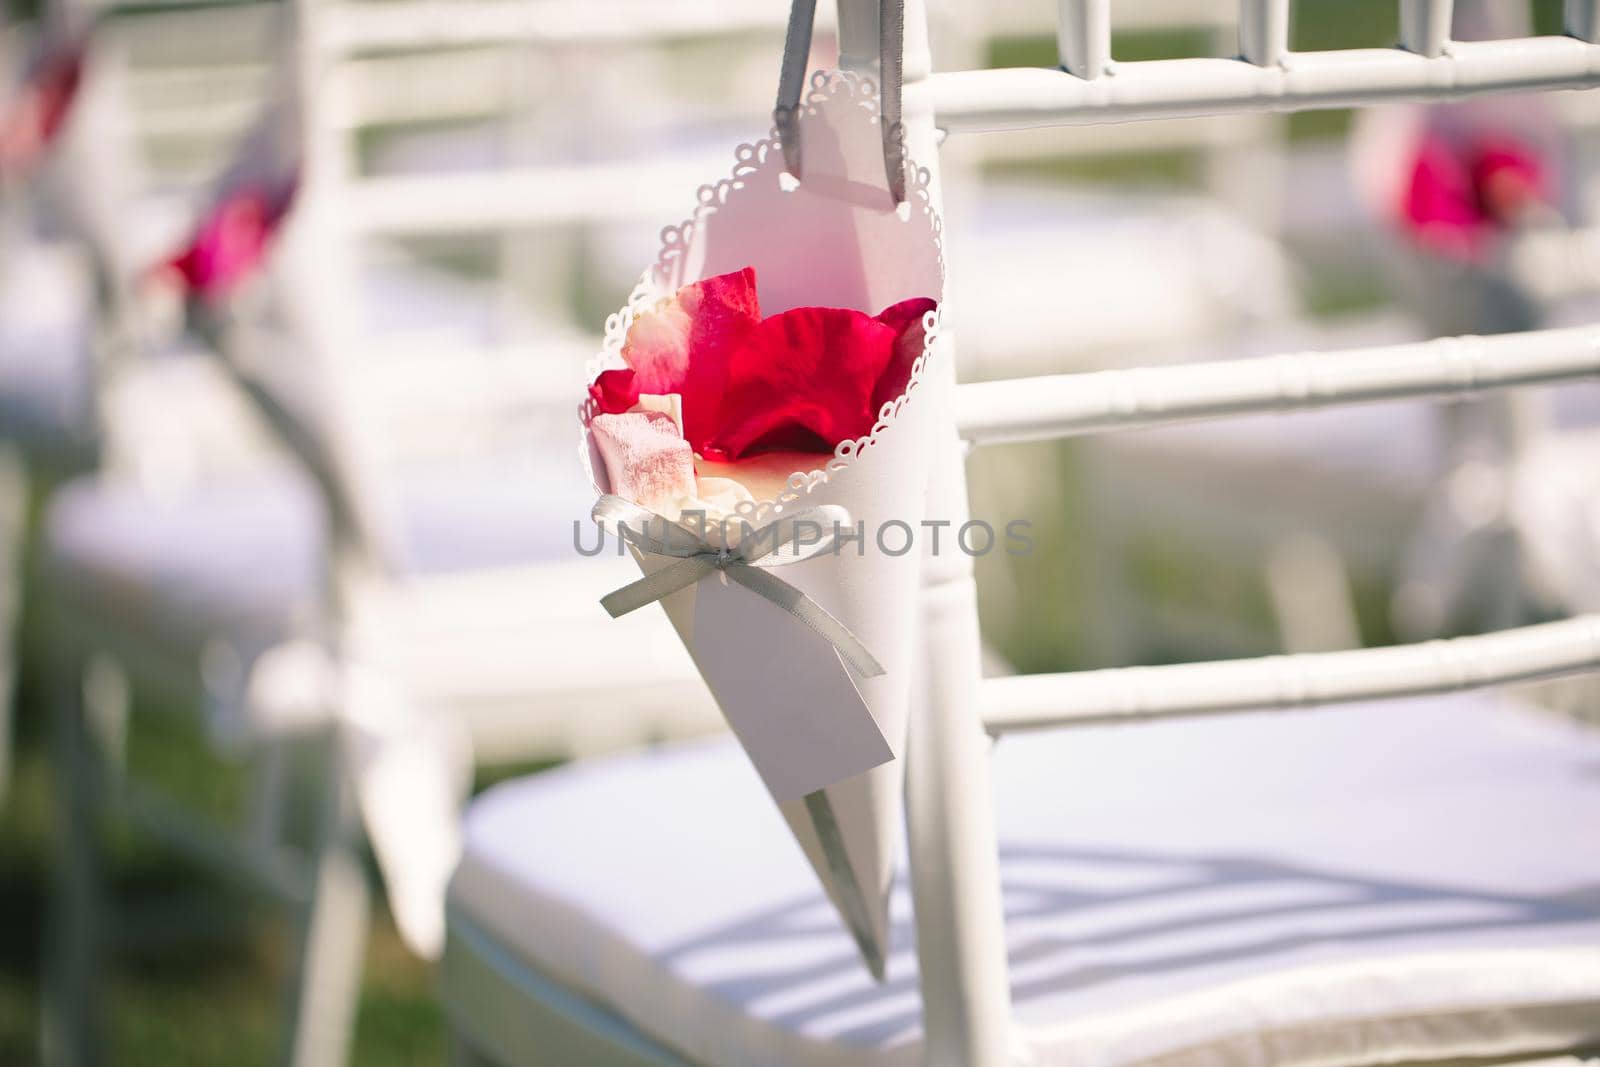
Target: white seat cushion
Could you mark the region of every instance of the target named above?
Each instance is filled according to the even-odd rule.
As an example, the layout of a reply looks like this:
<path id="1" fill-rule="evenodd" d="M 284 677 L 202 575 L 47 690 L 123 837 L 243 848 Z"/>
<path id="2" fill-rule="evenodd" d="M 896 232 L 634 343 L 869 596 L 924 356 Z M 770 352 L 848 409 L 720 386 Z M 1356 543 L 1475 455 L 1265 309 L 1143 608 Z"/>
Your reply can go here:
<path id="1" fill-rule="evenodd" d="M 317 596 L 324 528 L 319 502 L 307 483 L 287 471 L 265 471 L 183 490 L 168 498 L 115 482 L 83 479 L 63 487 L 49 510 L 48 533 L 51 559 L 71 588 L 92 596 L 97 588 L 118 599 L 142 620 L 164 620 L 202 632 L 220 625 L 279 631 Z M 407 573 L 428 574 L 573 557 L 571 520 L 587 513 L 587 503 L 563 508 L 539 497 L 527 483 L 502 478 L 503 466 L 491 461 L 474 470 L 459 464 L 418 469 L 405 479 L 394 503 L 399 525 L 399 549 Z"/>
<path id="2" fill-rule="evenodd" d="M 296 481 L 273 473 L 165 498 L 112 482 L 85 477 L 65 485 L 52 497 L 46 518 L 46 557 L 60 591 L 107 624 L 124 626 L 174 644 L 197 643 L 220 630 L 236 640 L 251 643 L 275 639 L 314 606 L 323 523 L 313 492 Z"/>
<path id="3" fill-rule="evenodd" d="M 92 443 L 91 343 L 88 312 L 90 295 L 81 265 L 67 252 L 43 244 L 12 250 L 0 281 L 0 438 L 18 441 L 32 453 L 68 463 L 86 454 Z"/>
<path id="4" fill-rule="evenodd" d="M 1020 1063 L 1085 1065 L 1348 1064 L 1540 1051 L 1600 1041 L 1600 736 L 1485 696 L 1347 707 L 1291 716 L 1252 716 L 1011 736 L 997 746 L 994 771 Z M 501 944 L 537 972 L 597 1001 L 696 1063 L 777 1067 L 920 1062 L 919 1002 L 906 893 L 897 896 L 888 984 L 874 988 L 752 768 L 723 740 L 581 764 L 495 787 L 471 807 L 464 858 L 451 887 L 451 923 Z"/>
<path id="5" fill-rule="evenodd" d="M 572 521 L 587 515 L 590 494 L 537 493 L 524 463 L 490 457 L 479 464 L 418 465 L 401 480 L 392 511 L 398 520 L 406 580 L 370 591 L 372 602 L 355 606 L 363 655 L 399 675 L 412 699 L 465 717 L 482 752 L 518 758 L 536 750 L 581 753 L 658 736 L 707 732 L 721 721 L 678 638 L 658 610 L 612 621 L 598 604 L 600 595 L 639 576 L 631 558 L 581 558 L 572 545 Z M 323 518 L 313 490 L 289 473 L 263 473 L 253 478 L 237 477 L 166 500 L 130 487 L 88 478 L 69 483 L 53 496 L 46 519 L 46 559 L 77 621 L 90 624 L 110 646 L 193 664 L 211 649 L 225 650 L 224 671 L 205 672 L 214 728 L 234 739 L 277 727 L 246 699 L 249 669 L 262 653 L 285 641 L 313 634 L 322 608 Z M 613 641 L 635 650 L 627 664 L 614 662 Z"/>

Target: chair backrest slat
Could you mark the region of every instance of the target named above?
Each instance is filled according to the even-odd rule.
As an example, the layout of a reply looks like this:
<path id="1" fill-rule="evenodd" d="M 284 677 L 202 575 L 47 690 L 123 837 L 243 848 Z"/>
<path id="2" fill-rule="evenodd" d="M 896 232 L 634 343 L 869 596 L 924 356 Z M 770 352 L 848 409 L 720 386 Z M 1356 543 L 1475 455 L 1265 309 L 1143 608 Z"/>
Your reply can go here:
<path id="1" fill-rule="evenodd" d="M 620 45 L 746 33 L 780 32 L 786 24 L 785 5 L 734 0 L 676 0 L 668 5 L 655 0 L 611 0 L 601 5 L 589 0 L 543 0 L 535 5 L 517 0 L 401 0 L 387 4 L 344 4 L 326 21 L 319 44 L 338 54 L 379 50 L 420 50 L 481 45 L 504 46 L 508 44 L 566 46 L 586 43 Z"/>
<path id="2" fill-rule="evenodd" d="M 1289 42 L 1289 0 L 1241 0 L 1239 19 L 1239 48 L 1241 57 L 1252 64 L 1264 67 L 1277 66 L 1283 62 L 1288 52 Z"/>
<path id="3" fill-rule="evenodd" d="M 1481 635 L 1391 647 L 1234 660 L 1009 677 L 990 680 L 984 686 L 984 722 L 990 733 L 1255 711 L 1305 710 L 1348 702 L 1412 697 L 1513 684 L 1600 670 L 1600 614 Z"/>
<path id="4" fill-rule="evenodd" d="M 1440 56 L 1451 36 L 1453 0 L 1402 0 L 1400 12 L 1400 45 L 1407 51 L 1429 58 Z"/>
<path id="5" fill-rule="evenodd" d="M 349 207 L 342 221 L 351 230 L 367 237 L 494 233 L 515 229 L 674 216 L 682 211 L 685 189 L 692 189 L 704 176 L 704 163 L 694 160 L 643 165 L 629 161 L 560 166 L 554 165 L 456 173 L 384 175 L 353 179 L 347 192 Z"/>
<path id="6" fill-rule="evenodd" d="M 1111 59 L 1111 24 L 1109 0 L 1060 0 L 1057 36 L 1061 66 L 1075 77 L 1092 80 L 1105 75 Z"/>
<path id="7" fill-rule="evenodd" d="M 1119 64 L 1115 79 L 1089 81 L 1058 70 L 1023 68 L 942 73 L 907 91 L 908 104 L 935 111 L 940 128 L 955 130 L 1001 130 L 1266 111 L 1291 111 L 1362 106 L 1385 102 L 1456 99 L 1482 93 L 1581 88 L 1600 85 L 1600 46 L 1565 36 L 1457 43 L 1433 59 L 1396 49 L 1364 49 L 1295 53 L 1291 68 L 1261 67 L 1231 59 L 1205 58 L 1162 59 Z"/>
<path id="8" fill-rule="evenodd" d="M 963 385 L 957 391 L 956 420 L 961 437 L 975 443 L 1022 441 L 1145 428 L 1220 417 L 1286 412 L 1407 398 L 1448 399 L 1508 388 L 1600 378 L 1600 327 L 1578 327 L 1479 337 L 1471 336 L 1324 353 L 1289 353 L 1275 356 L 1034 377 Z"/>

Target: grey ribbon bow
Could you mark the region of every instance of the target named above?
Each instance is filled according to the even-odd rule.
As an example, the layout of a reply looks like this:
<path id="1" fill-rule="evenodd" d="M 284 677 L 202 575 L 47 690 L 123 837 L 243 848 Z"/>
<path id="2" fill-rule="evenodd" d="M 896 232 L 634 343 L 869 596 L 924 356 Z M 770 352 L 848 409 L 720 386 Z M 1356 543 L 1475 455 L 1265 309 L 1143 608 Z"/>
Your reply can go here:
<path id="1" fill-rule="evenodd" d="M 602 597 L 601 604 L 614 619 L 693 585 L 713 572 L 733 580 L 787 612 L 831 644 L 843 660 L 860 678 L 879 677 L 886 672 L 851 629 L 794 586 L 771 573 L 769 569 L 809 559 L 833 549 L 837 529 L 849 521 L 846 510 L 835 505 L 822 505 L 787 514 L 762 527 L 751 530 L 747 525 L 736 548 L 713 545 L 699 532 L 611 494 L 603 494 L 593 510 L 594 519 L 647 554 L 676 557 L 678 561 Z M 803 526 L 817 529 L 818 540 L 797 544 L 797 533 Z M 659 539 L 650 533 L 656 528 L 663 532 Z"/>

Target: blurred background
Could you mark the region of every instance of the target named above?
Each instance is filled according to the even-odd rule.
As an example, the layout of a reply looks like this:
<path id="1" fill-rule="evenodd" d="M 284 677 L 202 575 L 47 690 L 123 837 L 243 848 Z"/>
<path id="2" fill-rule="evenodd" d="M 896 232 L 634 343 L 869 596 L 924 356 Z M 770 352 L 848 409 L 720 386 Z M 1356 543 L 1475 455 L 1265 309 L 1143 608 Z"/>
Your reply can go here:
<path id="1" fill-rule="evenodd" d="M 0 1064 L 39 1063 L 53 955 L 76 951 L 57 911 L 95 920 L 109 1062 L 170 1066 L 274 1062 L 307 939 L 301 914 L 248 885 L 284 849 L 346 832 L 351 807 L 365 820 L 354 878 L 375 892 L 361 961 L 352 1063 L 442 1063 L 445 1028 L 433 995 L 428 891 L 451 834 L 395 799 L 392 768 L 433 757 L 414 792 L 453 796 L 578 755 L 718 727 L 671 641 L 622 679 L 592 657 L 530 664 L 535 642 L 588 640 L 605 580 L 567 573 L 571 521 L 589 507 L 571 420 L 584 360 L 698 187 L 728 174 L 735 145 L 766 136 L 788 7 L 777 0 L 308 0 L 287 4 L 164 0 L 91 8 L 10 3 L 0 45 L 0 526 L 0 619 L 16 638 L 0 686 L 14 691 L 0 823 Z M 1600 97 L 1564 93 L 1488 104 L 1237 116 L 950 139 L 944 155 L 952 303 L 963 380 L 1403 343 L 1428 337 L 1583 324 L 1599 319 Z M 1600 386 L 1584 385 L 1450 407 L 1402 404 L 984 451 L 972 457 L 975 516 L 1034 524 L 1035 554 L 979 560 L 990 670 L 1032 672 L 1385 644 L 1600 609 Z M 1043 0 L 931 4 L 936 68 L 1057 66 L 1053 5 Z M 1113 6 L 1116 61 L 1236 54 L 1236 7 L 1225 0 L 1145 0 Z M 1391 0 L 1296 0 L 1293 49 L 1389 48 L 1399 33 Z M 1458 2 L 1458 38 L 1560 33 L 1560 0 Z M 387 710 L 329 725 L 322 688 L 361 674 L 360 706 Z M 357 797 L 325 798 L 329 730 L 359 767 Z M 119 790 L 85 798 L 61 773 L 88 758 Z M 1594 712 L 1591 692 L 1547 685 L 1535 695 L 1560 714 Z M 191 815 L 242 829 L 243 852 L 227 852 L 189 829 Z M 88 741 L 51 722 L 64 700 L 78 708 Z M 824 10 L 812 65 L 835 62 Z M 446 728 L 414 709 L 468 705 Z M 74 844 L 95 801 L 93 858 Z M 90 864 L 93 896 L 60 871 Z"/>

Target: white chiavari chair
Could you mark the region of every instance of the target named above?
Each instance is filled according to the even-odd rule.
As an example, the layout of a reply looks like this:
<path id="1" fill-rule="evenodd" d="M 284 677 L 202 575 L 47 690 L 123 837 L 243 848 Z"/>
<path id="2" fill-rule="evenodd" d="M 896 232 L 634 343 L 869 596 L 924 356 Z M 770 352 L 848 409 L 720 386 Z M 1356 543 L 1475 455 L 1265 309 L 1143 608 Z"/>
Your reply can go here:
<path id="1" fill-rule="evenodd" d="M 4 176 L 5 226 L 0 282 L 0 448 L 6 451 L 0 546 L 9 609 L 0 612 L 0 658 L 10 665 L 23 558 L 28 557 L 29 505 L 65 479 L 96 467 L 107 452 L 107 436 L 131 436 L 114 414 L 130 390 L 161 396 L 166 409 L 218 407 L 216 390 L 194 376 L 183 359 L 164 361 L 160 368 L 138 357 L 149 337 L 138 291 L 140 270 L 163 239 L 159 211 L 126 209 L 151 181 L 125 106 L 131 75 L 128 58 L 107 19 L 89 29 L 100 10 L 72 3 L 52 3 L 40 14 L 33 44 L 41 55 L 82 45 L 82 65 L 57 135 L 31 172 Z"/>
<path id="2" fill-rule="evenodd" d="M 1564 1055 L 1600 1044 L 1600 868 L 1588 844 L 1600 811 L 1596 736 L 1526 711 L 1500 687 L 1600 669 L 1600 619 L 1592 616 L 1421 645 L 981 681 L 971 560 L 955 554 L 925 557 L 922 670 L 907 747 L 908 891 L 897 903 L 886 985 L 873 986 L 737 747 L 720 741 L 599 761 L 496 787 L 468 812 L 466 856 L 453 881 L 443 990 L 464 1063 L 723 1064 L 1256 1064 L 1501 1063 Z M 906 116 L 912 157 L 931 164 L 936 132 L 1125 121 L 1187 114 L 1352 105 L 1483 92 L 1587 87 L 1600 79 L 1600 8 L 1569 2 L 1567 36 L 1446 46 L 1449 2 L 1403 3 L 1404 49 L 1287 54 L 1285 0 L 1246 0 L 1240 11 L 1245 58 L 1126 63 L 1110 81 L 1041 69 L 930 74 L 920 5 L 906 5 Z M 1201 420 L 1302 412 L 1408 398 L 1447 401 L 1464 395 L 1590 379 L 1600 373 L 1594 327 L 1353 351 L 1031 378 L 960 386 L 932 488 L 933 516 L 965 521 L 964 446 L 1111 433 Z M 1063 0 L 1062 32 L 1070 49 L 1105 49 L 1106 0 Z M 840 21 L 845 56 L 876 55 L 877 5 L 844 1 Z"/>
<path id="3" fill-rule="evenodd" d="M 296 1064 L 340 1063 L 350 1034 L 369 908 L 355 847 L 362 832 L 374 844 L 401 934 L 424 955 L 441 942 L 443 883 L 455 859 L 458 808 L 472 762 L 562 756 L 721 727 L 676 638 L 655 620 L 641 619 L 625 666 L 605 652 L 617 632 L 583 611 L 591 569 L 570 564 L 571 503 L 588 492 L 572 469 L 571 398 L 548 387 L 565 353 L 574 368 L 596 345 L 558 322 L 536 318 L 508 337 L 480 326 L 478 292 L 385 247 L 385 242 L 579 226 L 652 213 L 649 190 L 690 187 L 701 172 L 676 163 L 651 171 L 621 159 L 545 161 L 480 172 L 370 172 L 354 148 L 367 129 L 507 109 L 522 78 L 448 87 L 440 99 L 394 92 L 434 48 L 515 44 L 548 57 L 622 42 L 646 51 L 708 32 L 735 37 L 781 28 L 783 9 L 752 18 L 747 5 L 476 5 L 376 4 L 298 4 L 296 76 L 306 142 L 298 205 L 270 265 L 271 281 L 239 296 L 232 325 L 211 324 L 207 339 L 309 473 L 248 468 L 242 477 L 197 478 L 184 494 L 153 494 L 106 478 L 67 485 L 48 514 L 48 561 L 59 619 L 65 757 L 75 783 L 62 928 L 80 932 L 61 949 L 64 1035 L 89 1045 L 97 948 L 92 936 L 96 813 L 115 807 L 177 844 L 294 904 L 298 937 L 288 1054 Z M 241 834 L 197 819 L 143 783 L 105 775 L 90 724 L 118 714 L 84 704 L 76 679 L 92 656 L 132 682 L 204 707 L 221 755 L 238 754 L 259 772 L 259 796 L 281 801 L 285 753 L 310 745 L 326 761 L 321 813 L 308 856 L 289 846 L 271 806 Z M 368 300 L 368 255 L 375 249 L 406 270 L 377 273 L 379 297 Z M 90 686 L 95 701 L 118 704 L 128 685 Z"/>
<path id="4" fill-rule="evenodd" d="M 10 724 L 16 667 L 15 630 L 20 613 L 31 487 L 44 471 L 74 470 L 87 463 L 94 428 L 89 399 L 90 340 L 87 330 L 93 283 L 80 251 L 68 241 L 42 234 L 40 175 L 16 172 L 20 161 L 7 159 L 0 166 L 0 380 L 0 735 L 0 796 L 9 778 Z M 27 35 L 22 27 L 0 23 L 0 115 L 9 136 L 30 83 L 39 79 L 37 65 L 70 48 L 73 27 L 55 24 Z M 60 132 L 31 167 L 48 168 L 51 156 L 82 142 L 74 129 L 82 124 L 70 110 Z"/>

